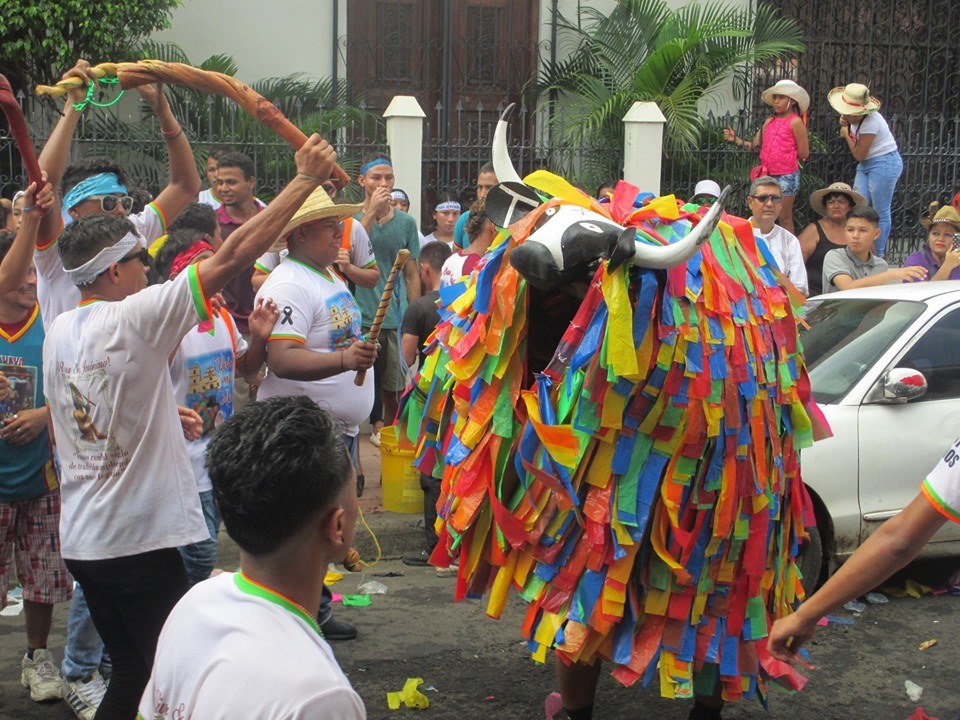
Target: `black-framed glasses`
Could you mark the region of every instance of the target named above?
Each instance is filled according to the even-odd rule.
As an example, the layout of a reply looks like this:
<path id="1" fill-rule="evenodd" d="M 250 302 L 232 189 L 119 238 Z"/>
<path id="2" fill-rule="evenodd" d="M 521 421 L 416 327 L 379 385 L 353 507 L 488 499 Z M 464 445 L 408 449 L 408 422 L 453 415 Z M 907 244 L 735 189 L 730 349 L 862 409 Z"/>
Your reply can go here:
<path id="1" fill-rule="evenodd" d="M 129 213 L 132 209 L 134 203 L 134 199 L 128 195 L 119 196 L 115 195 L 92 195 L 85 200 L 99 200 L 101 209 L 105 213 L 113 213 L 119 204 L 123 209 L 125 213 Z"/>
<path id="2" fill-rule="evenodd" d="M 781 203 L 783 198 L 779 195 L 755 195 L 750 197 L 762 204 L 772 203 L 777 204 Z"/>
<path id="3" fill-rule="evenodd" d="M 142 248 L 134 253 L 124 257 L 117 261 L 117 264 L 124 264 L 138 259 L 144 267 L 151 267 L 151 258 L 147 249 Z"/>
<path id="4" fill-rule="evenodd" d="M 321 184 L 322 189 L 330 196 L 333 197 L 337 194 L 337 188 L 335 184 L 328 181 Z"/>

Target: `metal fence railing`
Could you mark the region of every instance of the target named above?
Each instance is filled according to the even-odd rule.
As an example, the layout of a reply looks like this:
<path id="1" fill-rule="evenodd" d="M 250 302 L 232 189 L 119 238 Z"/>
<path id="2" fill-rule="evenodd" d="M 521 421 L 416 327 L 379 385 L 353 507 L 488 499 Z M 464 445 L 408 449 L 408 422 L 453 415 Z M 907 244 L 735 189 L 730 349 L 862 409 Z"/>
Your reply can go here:
<path id="1" fill-rule="evenodd" d="M 960 177 L 960 118 L 919 113 L 888 116 L 905 163 L 893 203 L 893 228 L 887 255 L 895 263 L 920 246 L 925 235 L 918 222 L 931 200 L 949 201 Z M 550 114 L 578 112 L 574 109 L 540 107 L 518 107 L 510 125 L 510 151 L 520 175 L 541 167 L 552 170 L 592 193 L 601 182 L 619 177 L 624 149 L 599 140 L 574 142 L 554 132 Z M 165 145 L 154 117 L 132 96 L 119 104 L 84 114 L 74 142 L 72 159 L 95 155 L 114 159 L 126 170 L 132 181 L 156 193 L 166 175 Z M 209 150 L 228 147 L 246 152 L 255 162 L 259 196 L 269 200 L 293 173 L 293 154 L 287 144 L 229 103 L 208 103 L 198 106 L 174 105 L 191 140 L 200 169 Z M 688 198 L 698 180 L 707 177 L 735 188 L 733 212 L 744 213 L 749 169 L 758 162 L 757 157 L 723 141 L 722 128 L 731 125 L 741 137 L 752 138 L 767 114 L 745 110 L 737 115 L 706 116 L 700 144 L 687 157 L 663 157 L 662 190 Z M 451 188 L 469 202 L 480 166 L 490 160 L 490 148 L 499 108 L 465 108 L 461 103 L 455 113 L 456 138 L 427 128 L 422 156 L 424 208 L 428 208 L 435 193 Z M 804 169 L 795 208 L 796 226 L 801 230 L 813 217 L 808 206 L 809 193 L 834 181 L 853 182 L 856 164 L 837 132 L 837 116 L 828 110 L 809 118 L 812 153 Z M 339 112 L 301 114 L 295 102 L 283 110 L 305 132 L 317 130 L 336 146 L 342 166 L 355 177 L 364 155 L 386 145 L 385 126 L 373 113 Z M 5 128 L 0 128 L 0 196 L 9 197 L 26 182 L 16 149 Z M 52 106 L 21 97 L 36 145 L 42 147 L 58 117 Z M 356 200 L 360 190 L 354 184 L 345 196 Z"/>

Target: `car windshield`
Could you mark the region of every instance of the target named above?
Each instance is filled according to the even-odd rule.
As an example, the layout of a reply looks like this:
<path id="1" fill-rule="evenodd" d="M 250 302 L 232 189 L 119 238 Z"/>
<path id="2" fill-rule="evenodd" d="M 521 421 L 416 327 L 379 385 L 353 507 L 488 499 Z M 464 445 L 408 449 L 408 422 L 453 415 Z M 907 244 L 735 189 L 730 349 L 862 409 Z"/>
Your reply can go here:
<path id="1" fill-rule="evenodd" d="M 833 403 L 842 399 L 889 347 L 925 310 L 925 303 L 875 299 L 834 299 L 829 297 L 809 301 L 804 307 L 803 320 L 810 326 L 800 331 L 805 361 L 810 375 L 813 397 L 819 403 Z"/>

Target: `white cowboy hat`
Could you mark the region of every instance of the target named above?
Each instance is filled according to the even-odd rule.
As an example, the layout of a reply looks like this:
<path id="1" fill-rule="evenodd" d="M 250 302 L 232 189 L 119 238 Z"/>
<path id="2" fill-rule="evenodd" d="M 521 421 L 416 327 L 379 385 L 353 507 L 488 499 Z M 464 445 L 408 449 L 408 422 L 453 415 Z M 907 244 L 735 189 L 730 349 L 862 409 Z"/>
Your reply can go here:
<path id="1" fill-rule="evenodd" d="M 764 103 L 773 106 L 772 95 L 780 95 L 788 97 L 796 101 L 799 107 L 801 113 L 807 112 L 810 102 L 809 93 L 792 80 L 784 79 L 779 81 L 774 85 L 768 88 L 762 93 L 761 98 Z"/>
<path id="2" fill-rule="evenodd" d="M 698 182 L 695 187 L 693 195 L 694 198 L 705 195 L 707 196 L 711 196 L 715 199 L 718 198 L 721 193 L 721 188 L 714 180 L 706 179 Z"/>
<path id="3" fill-rule="evenodd" d="M 809 200 L 811 208 L 821 216 L 826 216 L 826 206 L 824 201 L 827 195 L 840 194 L 847 196 L 850 200 L 852 206 L 865 206 L 868 204 L 865 197 L 853 190 L 849 184 L 842 182 L 834 182 L 827 187 L 816 191 L 811 194 Z"/>
<path id="4" fill-rule="evenodd" d="M 881 107 L 880 101 L 871 95 L 868 86 L 858 83 L 851 83 L 847 85 L 835 88 L 828 93 L 828 101 L 837 112 L 843 115 L 866 115 L 876 111 Z"/>

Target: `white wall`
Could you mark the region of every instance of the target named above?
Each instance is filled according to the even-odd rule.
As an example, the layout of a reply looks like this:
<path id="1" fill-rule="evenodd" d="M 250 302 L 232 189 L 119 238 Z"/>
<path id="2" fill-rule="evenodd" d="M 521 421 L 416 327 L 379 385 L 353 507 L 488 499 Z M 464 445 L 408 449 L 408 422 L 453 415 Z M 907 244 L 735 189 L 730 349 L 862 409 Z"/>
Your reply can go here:
<path id="1" fill-rule="evenodd" d="M 248 82 L 300 72 L 317 79 L 332 76 L 331 44 L 333 40 L 331 28 L 334 2 L 340 2 L 338 38 L 346 32 L 346 0 L 184 0 L 183 4 L 172 12 L 171 27 L 155 35 L 156 40 L 173 42 L 182 47 L 191 62 L 198 64 L 212 55 L 223 54 L 232 56 L 238 65 L 238 79 Z"/>

